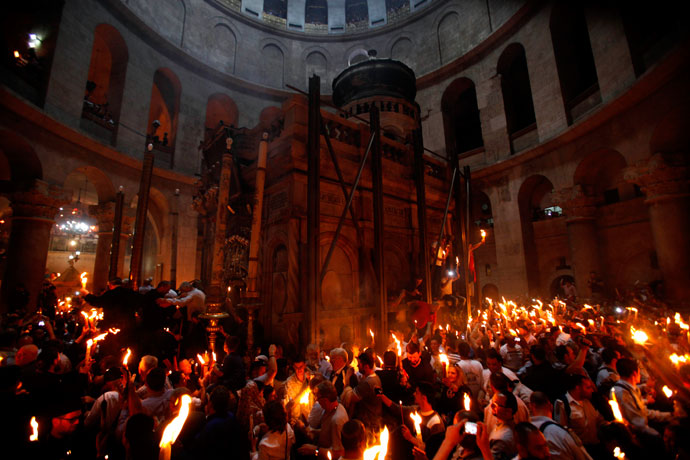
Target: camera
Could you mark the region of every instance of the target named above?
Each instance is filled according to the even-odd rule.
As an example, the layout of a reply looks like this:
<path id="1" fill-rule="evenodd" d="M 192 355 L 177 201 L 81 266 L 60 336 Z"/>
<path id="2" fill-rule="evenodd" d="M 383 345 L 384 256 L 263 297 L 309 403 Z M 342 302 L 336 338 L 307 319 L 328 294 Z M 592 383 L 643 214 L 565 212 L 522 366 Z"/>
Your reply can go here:
<path id="1" fill-rule="evenodd" d="M 477 434 L 477 424 L 474 422 L 467 421 L 466 423 L 465 421 L 464 429 L 466 434 L 475 435 Z"/>
<path id="2" fill-rule="evenodd" d="M 45 322 L 42 320 L 37 323 L 39 327 L 43 327 L 45 326 Z"/>

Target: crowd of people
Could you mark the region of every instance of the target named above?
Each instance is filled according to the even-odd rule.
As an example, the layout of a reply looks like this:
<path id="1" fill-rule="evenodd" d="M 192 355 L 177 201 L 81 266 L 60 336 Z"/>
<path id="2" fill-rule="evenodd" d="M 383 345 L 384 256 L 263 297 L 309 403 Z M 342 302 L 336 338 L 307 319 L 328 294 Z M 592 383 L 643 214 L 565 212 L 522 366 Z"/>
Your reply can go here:
<path id="1" fill-rule="evenodd" d="M 597 305 L 530 299 L 520 302 L 486 300 L 469 314 L 453 303 L 410 301 L 407 318 L 396 324 L 388 337 L 366 336 L 357 343 L 311 344 L 301 351 L 296 344 L 273 343 L 258 332 L 248 350 L 245 314 L 237 311 L 223 324 L 217 348 L 210 353 L 204 323 L 198 316 L 205 311 L 205 295 L 198 281 L 182 283 L 176 291 L 165 280 L 155 287 L 147 283 L 137 291 L 114 279 L 103 294 L 78 296 L 68 305 L 31 311 L 13 311 L 4 315 L 0 329 L 0 376 L 3 413 L 0 432 L 8 452 L 20 453 L 16 458 L 83 459 L 374 459 L 371 448 L 375 446 L 380 460 L 515 459 L 690 459 L 690 363 L 689 328 L 680 314 L 639 300 L 629 305 Z M 182 427 L 174 441 L 162 447 L 161 436 L 174 420 Z"/>

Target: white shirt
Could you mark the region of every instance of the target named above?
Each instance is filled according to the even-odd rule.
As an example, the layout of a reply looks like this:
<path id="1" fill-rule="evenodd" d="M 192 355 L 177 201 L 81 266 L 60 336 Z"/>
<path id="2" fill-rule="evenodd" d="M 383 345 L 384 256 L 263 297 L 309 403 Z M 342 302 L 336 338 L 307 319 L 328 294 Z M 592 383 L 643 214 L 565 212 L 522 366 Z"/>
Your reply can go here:
<path id="1" fill-rule="evenodd" d="M 205 312 L 206 308 L 205 302 L 206 298 L 205 294 L 201 291 L 195 288 L 191 288 L 193 289 L 183 294 L 179 297 L 170 301 L 173 305 L 182 306 L 187 306 L 187 319 L 190 320 L 193 312 L 198 311 L 201 313 Z"/>
<path id="2" fill-rule="evenodd" d="M 482 389 L 483 383 L 483 367 L 479 361 L 467 359 L 461 359 L 456 365 L 462 370 L 465 375 L 465 380 L 472 393 L 473 397 L 477 398 L 480 390 Z"/>

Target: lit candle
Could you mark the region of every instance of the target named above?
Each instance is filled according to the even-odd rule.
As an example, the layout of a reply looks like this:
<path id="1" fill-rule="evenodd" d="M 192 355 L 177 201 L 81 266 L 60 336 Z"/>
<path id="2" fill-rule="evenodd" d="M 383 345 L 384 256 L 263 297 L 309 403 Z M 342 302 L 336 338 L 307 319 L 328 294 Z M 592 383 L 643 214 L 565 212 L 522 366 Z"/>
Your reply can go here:
<path id="1" fill-rule="evenodd" d="M 166 427 L 161 438 L 160 445 L 159 460 L 170 460 L 171 454 L 171 447 L 179 434 L 190 412 L 191 398 L 188 394 L 181 397 L 181 406 L 178 414 Z"/>
<path id="2" fill-rule="evenodd" d="M 464 408 L 466 411 L 470 411 L 471 405 L 471 400 L 468 394 L 466 393 L 465 392 L 463 399 Z"/>
<path id="3" fill-rule="evenodd" d="M 33 416 L 30 421 L 30 424 L 32 428 L 32 433 L 29 438 L 30 442 L 34 442 L 38 440 L 38 423 L 35 416 Z"/>
<path id="4" fill-rule="evenodd" d="M 123 359 L 123 366 L 126 367 L 127 367 L 129 358 L 130 358 L 131 354 L 131 349 L 129 348 L 128 347 L 125 355 Z"/>
<path id="5" fill-rule="evenodd" d="M 662 389 L 667 398 L 671 398 L 673 396 L 673 392 L 668 386 L 664 385 Z"/>
<path id="6" fill-rule="evenodd" d="M 413 421 L 416 433 L 416 438 L 421 441 L 422 439 L 421 428 L 421 424 L 422 420 L 421 415 L 418 414 L 418 412 L 410 413 L 410 417 Z"/>

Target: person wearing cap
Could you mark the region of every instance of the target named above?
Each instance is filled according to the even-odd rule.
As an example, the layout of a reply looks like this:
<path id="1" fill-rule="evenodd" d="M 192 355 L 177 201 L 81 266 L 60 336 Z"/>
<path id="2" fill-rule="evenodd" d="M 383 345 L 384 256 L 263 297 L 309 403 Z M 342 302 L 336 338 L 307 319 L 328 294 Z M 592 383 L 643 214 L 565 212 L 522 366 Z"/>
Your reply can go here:
<path id="1" fill-rule="evenodd" d="M 38 451 L 35 458 L 52 459 L 80 458 L 87 447 L 76 433 L 79 427 L 82 414 L 80 392 L 72 385 L 62 383 L 53 387 L 52 398 L 50 404 L 44 407 L 45 416 L 38 417 L 39 428 Z"/>

